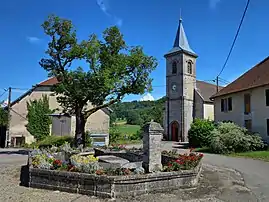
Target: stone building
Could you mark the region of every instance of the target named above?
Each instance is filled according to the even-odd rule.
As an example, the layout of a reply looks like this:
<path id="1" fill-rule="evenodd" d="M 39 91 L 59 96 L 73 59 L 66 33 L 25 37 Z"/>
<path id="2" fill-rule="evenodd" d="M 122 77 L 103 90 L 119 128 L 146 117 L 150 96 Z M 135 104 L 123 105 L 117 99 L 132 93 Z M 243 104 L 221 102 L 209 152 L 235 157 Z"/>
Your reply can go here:
<path id="1" fill-rule="evenodd" d="M 10 132 L 10 140 L 12 146 L 19 146 L 24 143 L 31 143 L 35 140 L 33 136 L 28 132 L 26 128 L 27 120 L 27 103 L 28 101 L 42 98 L 42 95 L 47 95 L 49 98 L 49 102 L 50 108 L 56 110 L 54 114 L 51 114 L 52 118 L 51 134 L 60 136 L 67 135 L 75 135 L 75 116 L 71 115 L 61 115 L 62 110 L 56 98 L 51 90 L 52 85 L 57 83 L 57 78 L 51 78 L 36 85 L 31 89 L 15 100 L 11 104 L 11 109 Z M 95 134 L 108 134 L 109 126 L 109 117 L 110 109 L 106 108 L 97 111 L 88 118 L 86 124 L 85 129 Z M 92 107 L 90 104 L 88 107 Z M 5 135 L 5 133 L 2 134 Z"/>
<path id="2" fill-rule="evenodd" d="M 187 137 L 188 131 L 193 120 L 195 118 L 214 119 L 214 107 L 213 103 L 210 99 L 211 96 L 216 93 L 217 88 L 215 85 L 201 81 L 196 80 L 196 60 L 198 56 L 191 48 L 189 44 L 183 27 L 182 20 L 180 20 L 173 47 L 169 52 L 164 55 L 166 59 L 166 98 L 167 96 L 164 124 L 166 139 L 176 141 L 184 142 L 188 141 Z"/>

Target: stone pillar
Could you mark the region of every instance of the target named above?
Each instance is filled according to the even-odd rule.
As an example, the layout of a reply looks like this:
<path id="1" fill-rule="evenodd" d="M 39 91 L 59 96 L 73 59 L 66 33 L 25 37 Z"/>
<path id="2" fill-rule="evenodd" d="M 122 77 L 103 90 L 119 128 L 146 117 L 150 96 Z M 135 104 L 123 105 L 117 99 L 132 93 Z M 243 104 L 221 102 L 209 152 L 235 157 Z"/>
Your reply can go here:
<path id="1" fill-rule="evenodd" d="M 144 154 L 143 155 L 143 168 L 144 168 L 146 172 L 156 172 L 161 170 L 162 169 L 161 156 L 161 142 L 163 134 L 163 129 L 160 124 L 155 122 L 151 121 L 144 126 L 143 143 L 143 150 Z"/>

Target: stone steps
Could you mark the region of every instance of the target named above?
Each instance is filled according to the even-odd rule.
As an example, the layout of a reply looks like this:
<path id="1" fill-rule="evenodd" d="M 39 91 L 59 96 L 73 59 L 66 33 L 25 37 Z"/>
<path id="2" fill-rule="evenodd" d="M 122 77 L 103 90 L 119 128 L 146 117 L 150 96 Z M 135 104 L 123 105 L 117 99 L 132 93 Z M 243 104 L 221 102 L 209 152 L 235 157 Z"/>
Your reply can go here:
<path id="1" fill-rule="evenodd" d="M 174 142 L 172 146 L 173 148 L 182 149 L 188 149 L 189 147 L 189 142 Z"/>

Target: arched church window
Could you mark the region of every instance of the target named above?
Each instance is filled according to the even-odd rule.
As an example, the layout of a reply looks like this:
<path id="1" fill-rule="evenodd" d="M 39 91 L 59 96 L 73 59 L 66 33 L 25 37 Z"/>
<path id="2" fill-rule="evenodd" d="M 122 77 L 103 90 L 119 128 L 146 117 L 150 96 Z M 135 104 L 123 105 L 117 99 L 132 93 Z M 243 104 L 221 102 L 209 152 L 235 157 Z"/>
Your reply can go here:
<path id="1" fill-rule="evenodd" d="M 187 70 L 188 74 L 192 74 L 192 62 L 190 60 L 187 64 Z"/>
<path id="2" fill-rule="evenodd" d="M 177 72 L 177 62 L 175 60 L 172 64 L 172 74 L 176 74 Z"/>

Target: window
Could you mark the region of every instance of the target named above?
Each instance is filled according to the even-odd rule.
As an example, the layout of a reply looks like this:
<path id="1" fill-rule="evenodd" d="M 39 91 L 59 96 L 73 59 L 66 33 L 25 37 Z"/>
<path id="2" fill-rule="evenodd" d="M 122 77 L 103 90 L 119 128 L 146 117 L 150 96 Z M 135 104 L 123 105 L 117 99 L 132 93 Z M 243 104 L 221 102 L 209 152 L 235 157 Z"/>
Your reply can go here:
<path id="1" fill-rule="evenodd" d="M 269 137 L 269 119 L 267 119 L 267 134 Z"/>
<path id="2" fill-rule="evenodd" d="M 176 74 L 177 72 L 177 62 L 175 60 L 172 64 L 172 74 Z"/>
<path id="3" fill-rule="evenodd" d="M 266 95 L 266 106 L 269 106 L 269 89 L 268 89 L 265 91 Z"/>
<path id="4" fill-rule="evenodd" d="M 190 60 L 187 64 L 187 70 L 188 74 L 192 74 L 192 62 Z"/>
<path id="5" fill-rule="evenodd" d="M 224 101 L 226 99 L 221 99 L 221 112 L 225 111 L 224 110 L 224 104 L 225 106 Z"/>
<path id="6" fill-rule="evenodd" d="M 230 96 L 229 98 L 221 99 L 221 112 L 233 111 L 232 110 L 232 99 Z"/>
<path id="7" fill-rule="evenodd" d="M 251 103 L 250 104 L 251 100 L 250 94 L 245 94 L 244 97 L 244 112 L 245 114 L 249 114 L 251 111 L 251 105 L 250 107 Z"/>
<path id="8" fill-rule="evenodd" d="M 252 121 L 250 120 L 245 120 L 245 128 L 250 131 L 252 131 Z"/>

